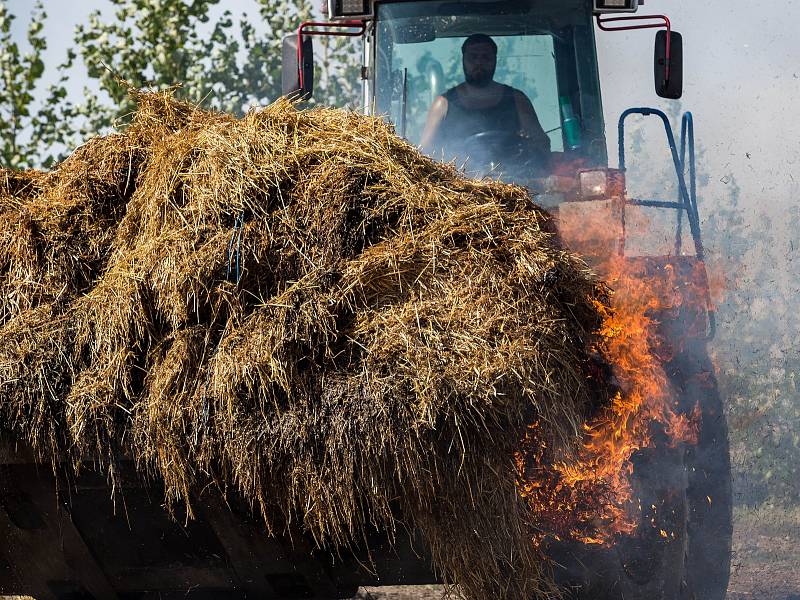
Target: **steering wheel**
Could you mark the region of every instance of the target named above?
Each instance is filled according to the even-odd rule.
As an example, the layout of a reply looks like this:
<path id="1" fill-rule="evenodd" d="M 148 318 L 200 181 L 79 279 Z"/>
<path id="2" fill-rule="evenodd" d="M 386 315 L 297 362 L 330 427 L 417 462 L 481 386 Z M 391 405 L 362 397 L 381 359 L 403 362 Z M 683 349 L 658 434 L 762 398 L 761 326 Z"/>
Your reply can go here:
<path id="1" fill-rule="evenodd" d="M 495 129 L 477 132 L 464 139 L 461 153 L 469 158 L 474 165 L 485 174 L 499 166 L 504 171 L 510 171 L 523 177 L 528 178 L 543 176 L 548 171 L 549 159 L 549 153 L 545 148 L 537 147 L 531 139 L 516 132 Z"/>

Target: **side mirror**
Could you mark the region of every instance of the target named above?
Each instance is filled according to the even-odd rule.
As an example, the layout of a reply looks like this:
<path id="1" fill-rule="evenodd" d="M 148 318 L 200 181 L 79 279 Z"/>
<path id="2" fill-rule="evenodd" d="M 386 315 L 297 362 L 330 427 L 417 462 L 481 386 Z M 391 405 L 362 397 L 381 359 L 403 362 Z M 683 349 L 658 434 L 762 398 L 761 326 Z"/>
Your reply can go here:
<path id="1" fill-rule="evenodd" d="M 681 34 L 675 31 L 669 32 L 662 30 L 657 32 L 655 41 L 654 64 L 655 89 L 658 96 L 671 99 L 678 99 L 682 97 L 683 85 L 683 50 Z"/>
<path id="2" fill-rule="evenodd" d="M 313 45 L 311 36 L 303 36 L 301 50 L 298 52 L 298 33 L 284 36 L 282 44 L 282 94 L 304 100 L 310 99 L 313 93 L 314 71 Z"/>

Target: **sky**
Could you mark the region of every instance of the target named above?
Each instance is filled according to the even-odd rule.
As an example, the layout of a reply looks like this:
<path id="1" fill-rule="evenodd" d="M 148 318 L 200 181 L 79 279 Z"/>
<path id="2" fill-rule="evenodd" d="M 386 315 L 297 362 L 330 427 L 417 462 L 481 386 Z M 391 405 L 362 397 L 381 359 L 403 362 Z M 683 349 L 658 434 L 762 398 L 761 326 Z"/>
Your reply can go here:
<path id="1" fill-rule="evenodd" d="M 673 27 L 684 35 L 684 94 L 679 107 L 694 114 L 698 145 L 704 150 L 702 170 L 707 174 L 707 182 L 700 190 L 702 214 L 709 213 L 731 193 L 732 183 L 739 184 L 745 218 L 756 223 L 761 212 L 775 217 L 795 203 L 800 191 L 800 138 L 800 121 L 795 114 L 795 106 L 800 94 L 800 45 L 795 25 L 800 21 L 800 0 L 770 1 L 771 10 L 764 10 L 764 4 L 740 0 L 646 0 L 639 13 L 665 13 L 672 19 Z M 617 153 L 615 127 L 619 113 L 631 106 L 655 106 L 669 111 L 675 102 L 655 97 L 652 80 L 652 60 L 653 30 L 636 32 L 597 32 L 599 58 L 612 167 Z M 49 45 L 45 61 L 50 65 L 59 64 L 77 23 L 85 22 L 93 10 L 110 11 L 108 0 L 43 0 L 48 17 L 45 29 Z M 663 170 L 668 164 L 664 135 L 654 124 L 645 129 L 645 143 L 652 151 L 654 161 L 636 166 L 642 169 Z M 34 0 L 5 0 L 13 14 L 18 15 L 17 32 L 21 37 Z M 225 0 L 221 5 L 235 13 L 243 11 L 256 15 L 254 0 Z M 87 82 L 78 74 L 69 81 L 69 92 L 77 100 Z M 631 174 L 631 193 L 650 191 L 636 189 L 637 175 Z M 775 232 L 788 245 L 793 232 Z"/>

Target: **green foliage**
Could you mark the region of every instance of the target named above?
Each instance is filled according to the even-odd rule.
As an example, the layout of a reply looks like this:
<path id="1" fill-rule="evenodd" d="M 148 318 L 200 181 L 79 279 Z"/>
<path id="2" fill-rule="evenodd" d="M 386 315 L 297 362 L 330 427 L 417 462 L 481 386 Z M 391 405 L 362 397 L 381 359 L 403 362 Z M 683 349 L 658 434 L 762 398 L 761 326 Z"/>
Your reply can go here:
<path id="1" fill-rule="evenodd" d="M 119 77 L 136 87 L 164 88 L 178 84 L 183 86 L 178 95 L 195 102 L 206 102 L 217 109 L 239 111 L 254 91 L 269 88 L 272 83 L 269 71 L 256 71 L 243 75 L 244 66 L 238 59 L 241 50 L 247 48 L 252 39 L 252 28 L 244 21 L 240 22 L 241 41 L 235 36 L 233 18 L 227 10 L 214 25 L 210 24 L 209 11 L 220 0 L 195 0 L 191 2 L 169 2 L 165 0 L 109 0 L 116 9 L 112 19 L 104 19 L 99 10 L 92 13 L 87 24 L 78 25 L 75 37 L 77 51 L 86 66 L 89 77 L 97 80 L 100 88 L 111 101 L 102 103 L 95 95 L 86 93 L 91 102 L 78 109 L 97 131 L 111 125 L 113 118 L 129 114 L 133 108 L 124 86 L 119 84 Z"/>
<path id="2" fill-rule="evenodd" d="M 124 121 L 134 108 L 121 79 L 138 88 L 162 89 L 178 85 L 176 96 L 215 109 L 241 114 L 251 106 L 267 104 L 281 95 L 282 38 L 314 15 L 305 0 L 253 0 L 254 15 L 214 11 L 221 0 L 198 0 L 171 2 L 166 0 L 109 0 L 112 12 L 94 11 L 87 22 L 76 27 L 74 44 L 59 67 L 61 79 L 47 90 L 45 102 L 37 102 L 37 88 L 45 72 L 42 56 L 47 44 L 42 32 L 46 16 L 39 2 L 34 9 L 27 36 L 31 51 L 24 55 L 11 35 L 12 16 L 0 0 L 0 57 L 3 84 L 0 88 L 0 160 L 8 167 L 48 166 L 54 161 L 56 152 Z M 315 102 L 356 107 L 360 104 L 360 45 L 343 38 L 317 38 L 317 76 Z M 68 98 L 64 85 L 66 74 L 84 66 L 94 85 L 88 86 L 80 100 Z"/>
<path id="3" fill-rule="evenodd" d="M 98 80 L 101 90 L 110 97 L 112 103 L 104 107 L 97 97 L 87 93 L 95 106 L 82 106 L 78 112 L 87 118 L 96 131 L 112 125 L 113 118 L 131 113 L 132 105 L 118 79 L 123 79 L 138 87 L 165 88 L 179 83 L 178 96 L 215 109 L 241 114 L 250 106 L 267 104 L 281 95 L 282 38 L 312 16 L 307 3 L 302 0 L 257 0 L 258 16 L 254 19 L 243 13 L 236 18 L 227 10 L 212 24 L 209 13 L 220 0 L 195 0 L 191 3 L 160 0 L 109 0 L 117 8 L 112 20 L 105 20 L 99 12 L 92 13 L 88 24 L 79 26 L 75 38 L 78 52 L 87 67 L 89 76 Z M 318 61 L 321 71 L 319 97 L 325 103 L 344 103 L 352 97 L 355 80 L 352 70 L 355 54 L 342 48 L 340 40 L 323 39 L 319 46 L 324 50 Z M 331 75 L 332 71 L 342 71 L 341 76 Z"/>
<path id="4" fill-rule="evenodd" d="M 44 95 L 44 101 L 37 101 L 36 94 L 44 75 L 45 67 L 42 57 L 47 45 L 42 31 L 46 16 L 41 1 L 35 4 L 27 31 L 27 42 L 30 47 L 25 53 L 15 41 L 11 32 L 14 15 L 10 14 L 4 0 L 0 0 L 0 134 L 0 166 L 8 168 L 25 168 L 40 164 L 48 166 L 54 161 L 54 146 L 63 143 L 70 133 L 68 128 L 63 127 L 63 116 L 61 111 L 66 94 L 63 84 L 66 77 L 63 72 L 58 83 L 49 87 Z"/>
<path id="5" fill-rule="evenodd" d="M 317 39 L 318 43 L 315 46 L 315 81 L 314 102 L 319 104 L 360 109 L 363 103 L 361 95 L 361 81 L 360 68 L 362 63 L 361 56 L 361 41 L 357 38 L 324 36 Z"/>

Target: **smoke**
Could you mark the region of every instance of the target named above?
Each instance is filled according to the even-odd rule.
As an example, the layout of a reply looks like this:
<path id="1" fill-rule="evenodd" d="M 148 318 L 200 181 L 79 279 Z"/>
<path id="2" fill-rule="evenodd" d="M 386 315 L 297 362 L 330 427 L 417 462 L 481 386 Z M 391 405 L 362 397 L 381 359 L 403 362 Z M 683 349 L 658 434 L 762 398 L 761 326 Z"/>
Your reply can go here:
<path id="1" fill-rule="evenodd" d="M 796 547 L 800 534 L 800 408 L 797 390 L 800 362 L 798 298 L 800 272 L 797 268 L 800 211 L 786 200 L 798 191 L 797 184 L 788 184 L 782 172 L 759 172 L 761 193 L 754 197 L 753 172 L 744 173 L 729 166 L 723 170 L 715 170 L 719 149 L 701 142 L 698 159 L 701 226 L 709 271 L 724 284 L 716 301 L 717 332 L 710 349 L 729 431 L 733 507 L 733 552 L 729 599 L 795 599 L 800 593 Z M 647 197 L 674 192 L 675 177 L 655 131 L 642 126 L 637 133 L 628 178 L 628 189 L 634 196 Z M 724 460 L 724 456 L 699 455 L 698 459 L 707 464 Z M 764 158 L 747 155 L 746 161 Z"/>

